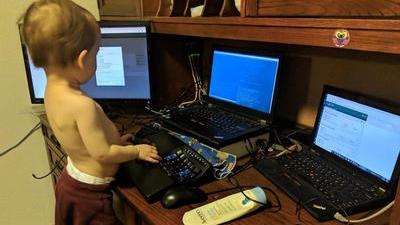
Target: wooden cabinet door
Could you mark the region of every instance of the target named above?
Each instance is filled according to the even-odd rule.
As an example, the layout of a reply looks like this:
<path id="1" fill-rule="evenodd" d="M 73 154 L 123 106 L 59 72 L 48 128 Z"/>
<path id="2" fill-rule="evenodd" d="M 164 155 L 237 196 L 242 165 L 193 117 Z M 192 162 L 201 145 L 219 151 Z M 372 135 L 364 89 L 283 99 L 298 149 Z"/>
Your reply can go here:
<path id="1" fill-rule="evenodd" d="M 144 0 L 98 0 L 99 10 L 100 15 L 103 16 L 142 16 L 142 1 Z M 147 1 L 149 0 L 145 0 L 143 1 Z"/>
<path id="2" fill-rule="evenodd" d="M 400 18 L 400 0 L 316 0 L 243 0 L 242 4 L 245 4 L 245 11 L 246 16 L 273 17 L 329 17 L 334 18 L 338 17 L 343 18 Z"/>
<path id="3" fill-rule="evenodd" d="M 159 5 L 159 0 L 142 0 L 142 13 L 144 17 L 149 16 L 156 16 Z"/>

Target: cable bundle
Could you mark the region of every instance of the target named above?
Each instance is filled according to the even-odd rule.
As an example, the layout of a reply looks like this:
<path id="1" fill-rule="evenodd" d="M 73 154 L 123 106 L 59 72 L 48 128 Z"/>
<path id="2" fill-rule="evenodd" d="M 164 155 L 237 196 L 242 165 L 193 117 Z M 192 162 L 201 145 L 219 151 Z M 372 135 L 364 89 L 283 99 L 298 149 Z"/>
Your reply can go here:
<path id="1" fill-rule="evenodd" d="M 189 105 L 197 101 L 202 101 L 202 94 L 206 93 L 205 92 L 203 89 L 202 80 L 201 81 L 200 70 L 200 64 L 199 66 L 200 60 L 200 54 L 196 53 L 192 53 L 194 54 L 189 54 L 188 57 L 192 75 L 193 80 L 195 89 L 195 92 L 194 99 L 184 102 L 179 105 L 181 107 L 187 105 Z"/>

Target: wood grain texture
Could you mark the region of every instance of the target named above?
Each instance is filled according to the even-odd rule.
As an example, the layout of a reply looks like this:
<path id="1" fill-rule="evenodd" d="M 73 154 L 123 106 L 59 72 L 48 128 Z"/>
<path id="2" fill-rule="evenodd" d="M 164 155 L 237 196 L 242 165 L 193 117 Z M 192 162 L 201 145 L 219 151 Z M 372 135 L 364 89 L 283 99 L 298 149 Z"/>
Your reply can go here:
<path id="1" fill-rule="evenodd" d="M 170 16 L 171 11 L 170 9 L 171 5 L 171 1 L 167 0 L 159 0 L 158 10 L 157 11 L 156 15 L 160 17 L 165 16 Z"/>
<path id="2" fill-rule="evenodd" d="M 311 0 L 259 0 L 257 3 L 257 16 L 271 16 L 294 17 L 371 17 L 400 17 L 400 0 L 317 0 L 319 1 Z M 249 14 L 247 16 L 255 16 Z"/>
<path id="3" fill-rule="evenodd" d="M 378 19 L 341 19 L 319 18 L 247 18 L 231 17 L 227 18 L 215 17 L 202 18 L 202 17 L 193 18 L 171 17 L 166 18 L 164 17 L 147 17 L 143 18 L 137 17 L 104 16 L 103 16 L 100 18 L 106 21 L 119 21 L 142 20 L 151 21 L 154 23 L 166 23 L 177 24 L 181 23 L 186 24 L 198 24 L 207 25 L 211 24 L 233 26 L 265 26 L 288 27 L 302 28 L 306 27 L 323 28 L 339 28 L 373 30 L 377 30 L 400 31 L 400 20 Z"/>
<path id="4" fill-rule="evenodd" d="M 258 1 L 256 0 L 242 0 L 241 13 L 241 15 L 247 17 L 245 16 L 253 17 L 257 16 L 258 12 Z"/>
<path id="5" fill-rule="evenodd" d="M 166 34 L 213 38 L 254 41 L 323 47 L 336 48 L 332 40 L 333 35 L 337 29 L 347 29 L 350 33 L 351 38 L 350 43 L 342 48 L 356 50 L 387 53 L 400 54 L 400 20 L 390 19 L 383 20 L 373 19 L 335 19 L 295 18 L 253 18 L 231 17 L 199 17 L 195 18 L 171 17 L 157 17 L 153 18 L 142 18 L 152 20 L 152 32 L 162 34 Z M 137 20 L 137 17 L 102 17 L 103 20 Z"/>
<path id="6" fill-rule="evenodd" d="M 156 16 L 159 4 L 159 0 L 142 0 L 142 12 L 143 16 Z"/>
<path id="7" fill-rule="evenodd" d="M 142 0 L 101 0 L 99 6 L 99 10 L 100 16 L 142 16 Z"/>
<path id="8" fill-rule="evenodd" d="M 313 19 L 261 19 L 239 18 L 214 18 L 211 20 L 205 20 L 205 18 L 194 18 L 193 20 L 179 21 L 153 19 L 153 32 L 167 34 L 175 34 L 189 36 L 205 37 L 240 40 L 257 41 L 300 45 L 304 45 L 336 48 L 333 42 L 332 37 L 337 29 L 346 29 L 350 32 L 351 38 L 350 43 L 343 49 L 350 49 L 400 54 L 400 33 L 398 29 L 400 28 L 400 21 L 394 20 L 369 21 L 361 20 L 347 20 L 321 19 L 317 20 Z"/>
<path id="9" fill-rule="evenodd" d="M 303 209 L 299 220 L 295 213 L 296 203 L 293 201 L 254 169 L 253 168 L 236 175 L 241 185 L 256 185 L 268 187 L 278 194 L 283 208 L 277 213 L 270 213 L 268 209 L 262 209 L 233 221 L 228 224 L 233 225 L 277 225 L 300 224 L 315 225 L 319 224 L 326 225 L 338 225 L 342 223 L 331 221 L 321 223 L 314 219 L 308 212 Z M 133 211 L 136 211 L 150 225 L 176 225 L 183 224 L 182 221 L 183 214 L 187 211 L 204 204 L 196 204 L 189 206 L 185 206 L 175 209 L 166 209 L 161 206 L 160 202 L 149 204 L 135 187 L 117 187 L 117 193 L 127 202 Z M 201 189 L 208 193 L 226 189 L 234 186 L 226 180 L 221 180 L 202 186 Z M 367 223 L 360 223 L 363 225 L 380 225 L 387 224 L 389 216 L 387 213 Z M 238 190 L 216 193 L 209 196 L 207 202 L 211 202 L 238 191 Z M 270 193 L 267 193 L 269 199 L 275 204 L 275 200 Z M 356 214 L 353 218 L 359 218 L 367 213 Z"/>

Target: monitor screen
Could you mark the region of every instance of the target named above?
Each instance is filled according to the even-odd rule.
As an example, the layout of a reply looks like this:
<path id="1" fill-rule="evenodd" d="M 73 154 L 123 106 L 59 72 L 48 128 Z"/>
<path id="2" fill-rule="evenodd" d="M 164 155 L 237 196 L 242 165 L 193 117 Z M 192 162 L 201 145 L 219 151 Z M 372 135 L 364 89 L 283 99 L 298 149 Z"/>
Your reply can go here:
<path id="1" fill-rule="evenodd" d="M 91 97 L 98 100 L 112 101 L 131 100 L 145 101 L 147 102 L 151 100 L 149 61 L 149 43 L 150 27 L 148 22 L 131 22 L 127 23 L 100 23 L 101 35 L 101 42 L 99 51 L 97 55 L 97 69 L 95 75 L 88 82 L 81 86 L 81 89 Z M 25 64 L 32 103 L 42 103 L 43 101 L 46 83 L 45 71 L 41 68 L 36 68 L 33 64 L 26 49 L 23 46 L 23 51 L 25 60 Z"/>
<path id="2" fill-rule="evenodd" d="M 313 144 L 324 150 L 329 152 L 343 159 L 365 171 L 386 182 L 389 182 L 393 174 L 400 150 L 400 116 L 396 114 L 375 107 L 371 105 L 328 92 L 323 97 L 315 129 L 315 134 Z"/>
<path id="3" fill-rule="evenodd" d="M 214 50 L 213 54 L 210 80 L 209 97 L 212 98 L 232 103 L 236 105 L 252 109 L 263 113 L 270 114 L 272 110 L 280 60 L 278 57 L 258 54 L 239 52 L 227 50 Z"/>

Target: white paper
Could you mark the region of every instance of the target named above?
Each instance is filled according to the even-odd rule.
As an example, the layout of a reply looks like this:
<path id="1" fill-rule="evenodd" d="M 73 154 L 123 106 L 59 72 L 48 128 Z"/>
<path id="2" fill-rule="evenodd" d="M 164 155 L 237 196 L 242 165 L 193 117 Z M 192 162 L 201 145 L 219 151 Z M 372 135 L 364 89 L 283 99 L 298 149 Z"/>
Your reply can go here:
<path id="1" fill-rule="evenodd" d="M 97 57 L 96 86 L 125 86 L 124 69 L 123 64 L 122 47 L 100 47 Z"/>

